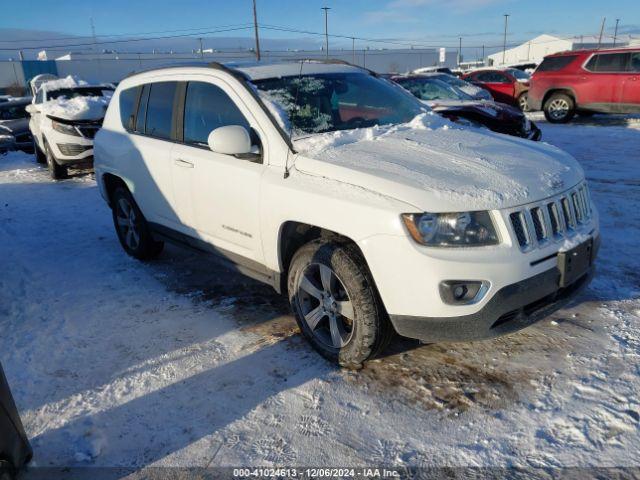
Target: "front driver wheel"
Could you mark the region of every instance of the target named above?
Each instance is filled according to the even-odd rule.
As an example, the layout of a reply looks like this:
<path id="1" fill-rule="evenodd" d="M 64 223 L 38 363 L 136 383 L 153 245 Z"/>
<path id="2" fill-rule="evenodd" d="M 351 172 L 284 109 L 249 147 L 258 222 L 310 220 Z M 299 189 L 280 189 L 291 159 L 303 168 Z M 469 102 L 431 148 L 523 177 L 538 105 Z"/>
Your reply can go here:
<path id="1" fill-rule="evenodd" d="M 553 93 L 546 101 L 543 107 L 545 118 L 551 123 L 566 123 L 570 121 L 575 114 L 575 103 L 571 97 L 563 93 Z"/>
<path id="2" fill-rule="evenodd" d="M 44 143 L 46 161 L 51 178 L 55 180 L 58 180 L 66 178 L 68 174 L 68 171 L 66 167 L 58 164 L 47 142 Z"/>
<path id="3" fill-rule="evenodd" d="M 351 245 L 325 240 L 315 240 L 301 247 L 293 257 L 288 274 L 288 290 L 291 307 L 302 332 L 316 350 L 326 358 L 346 368 L 361 368 L 364 361 L 374 356 L 387 345 L 393 333 L 393 329 L 380 300 L 371 276 L 359 251 Z"/>
<path id="4" fill-rule="evenodd" d="M 111 196 L 113 220 L 116 231 L 120 242 L 125 251 L 130 255 L 140 260 L 148 260 L 157 257 L 162 251 L 164 246 L 163 242 L 154 240 L 148 224 L 129 191 L 124 187 L 118 186 Z"/>

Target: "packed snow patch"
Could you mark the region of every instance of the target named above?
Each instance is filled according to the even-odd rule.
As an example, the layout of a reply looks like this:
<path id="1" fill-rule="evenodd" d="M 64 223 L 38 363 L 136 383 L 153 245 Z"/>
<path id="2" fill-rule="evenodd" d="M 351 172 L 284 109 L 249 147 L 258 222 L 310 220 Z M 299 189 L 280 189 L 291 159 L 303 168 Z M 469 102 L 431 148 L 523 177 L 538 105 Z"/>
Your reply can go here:
<path id="1" fill-rule="evenodd" d="M 56 99 L 42 104 L 43 113 L 55 117 L 73 120 L 95 120 L 103 118 L 111 97 L 97 96 L 81 96 L 70 99 L 60 97 Z"/>

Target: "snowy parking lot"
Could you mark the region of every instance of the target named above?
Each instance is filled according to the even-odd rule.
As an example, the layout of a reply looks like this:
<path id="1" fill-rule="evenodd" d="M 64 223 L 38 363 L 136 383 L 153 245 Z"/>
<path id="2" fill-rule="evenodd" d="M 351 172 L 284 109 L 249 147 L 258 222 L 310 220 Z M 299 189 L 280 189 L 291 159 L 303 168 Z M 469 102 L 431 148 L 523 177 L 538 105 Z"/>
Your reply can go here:
<path id="1" fill-rule="evenodd" d="M 323 360 L 301 337 L 285 300 L 267 287 L 220 267 L 200 256 L 172 246 L 156 261 L 144 264 L 125 256 L 116 238 L 109 213 L 91 174 L 82 171 L 56 184 L 29 154 L 11 153 L 0 160 L 0 356 L 35 452 L 34 466 L 233 466 L 246 465 L 363 466 L 367 465 L 456 466 L 638 466 L 640 455 L 640 118 L 595 116 L 566 125 L 549 125 L 539 113 L 530 115 L 543 130 L 543 139 L 573 154 L 584 167 L 600 215 L 602 238 L 596 278 L 572 305 L 532 327 L 510 336 L 484 342 L 426 345 L 398 338 L 382 356 L 358 372 L 342 371 Z"/>

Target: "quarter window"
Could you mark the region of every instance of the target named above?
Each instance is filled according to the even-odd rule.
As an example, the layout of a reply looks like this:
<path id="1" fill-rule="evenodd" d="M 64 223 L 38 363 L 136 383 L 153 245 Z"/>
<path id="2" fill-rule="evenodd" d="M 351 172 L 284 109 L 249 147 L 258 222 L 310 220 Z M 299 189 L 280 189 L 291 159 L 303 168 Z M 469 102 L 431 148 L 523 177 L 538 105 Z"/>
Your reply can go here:
<path id="1" fill-rule="evenodd" d="M 233 101 L 223 90 L 213 84 L 202 82 L 188 82 L 185 102 L 184 123 L 184 142 L 194 144 L 207 145 L 209 135 L 215 128 L 231 125 L 240 125 L 250 131 L 250 125 Z"/>
<path id="2" fill-rule="evenodd" d="M 536 71 L 539 72 L 554 71 L 558 71 L 569 65 L 571 62 L 577 58 L 577 55 L 563 55 L 565 56 L 549 57 L 545 58 L 541 64 L 538 67 Z"/>
<path id="3" fill-rule="evenodd" d="M 632 72 L 640 72 L 640 52 L 632 52 L 631 55 L 628 70 Z"/>
<path id="4" fill-rule="evenodd" d="M 151 88 L 147 105 L 145 133 L 150 136 L 158 138 L 167 139 L 171 137 L 172 116 L 173 108 L 174 96 L 176 88 L 176 82 L 160 82 L 151 84 Z"/>
<path id="5" fill-rule="evenodd" d="M 611 54 L 597 54 L 592 57 L 586 65 L 586 69 L 595 72 L 625 72 L 629 55 L 628 53 L 613 53 Z"/>

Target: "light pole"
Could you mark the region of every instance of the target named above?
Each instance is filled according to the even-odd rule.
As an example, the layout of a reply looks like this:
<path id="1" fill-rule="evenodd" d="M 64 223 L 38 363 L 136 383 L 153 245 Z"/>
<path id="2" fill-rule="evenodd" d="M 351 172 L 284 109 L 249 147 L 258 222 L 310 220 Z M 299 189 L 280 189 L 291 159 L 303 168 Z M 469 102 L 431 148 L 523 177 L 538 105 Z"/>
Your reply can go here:
<path id="1" fill-rule="evenodd" d="M 459 67 L 462 61 L 462 37 L 459 37 L 459 41 L 458 60 L 458 67 Z"/>
<path id="2" fill-rule="evenodd" d="M 254 26 L 255 38 L 256 60 L 260 61 L 261 57 L 259 40 L 258 27 L 257 17 L 256 0 L 253 0 L 253 12 Z"/>
<path id="3" fill-rule="evenodd" d="M 615 29 L 614 34 L 613 43 L 613 47 L 615 47 L 617 38 L 618 27 L 620 19 L 616 19 Z"/>
<path id="4" fill-rule="evenodd" d="M 355 58 L 355 39 L 356 38 L 352 37 L 352 62 L 355 66 L 356 61 Z"/>
<path id="5" fill-rule="evenodd" d="M 329 52 L 328 33 L 328 10 L 330 10 L 330 7 L 321 7 L 322 10 L 324 10 L 325 22 L 325 47 L 326 57 L 328 60 L 329 56 Z"/>
<path id="6" fill-rule="evenodd" d="M 506 46 L 507 30 L 508 26 L 508 19 L 510 15 L 508 14 L 504 14 L 505 20 L 504 31 L 503 44 L 503 48 L 502 65 L 504 65 L 505 64 Z"/>

